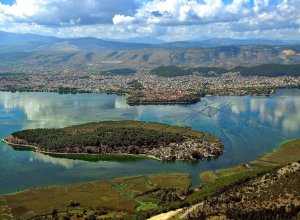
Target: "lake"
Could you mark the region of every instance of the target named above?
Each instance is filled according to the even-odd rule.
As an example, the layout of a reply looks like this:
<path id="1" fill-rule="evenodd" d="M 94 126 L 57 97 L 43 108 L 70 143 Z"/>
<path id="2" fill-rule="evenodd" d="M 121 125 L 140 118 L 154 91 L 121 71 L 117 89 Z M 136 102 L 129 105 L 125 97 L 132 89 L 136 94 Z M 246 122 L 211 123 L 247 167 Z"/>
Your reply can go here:
<path id="1" fill-rule="evenodd" d="M 222 140 L 225 146 L 225 152 L 218 159 L 214 159 L 196 162 L 162 162 L 148 159 L 127 161 L 109 161 L 91 162 L 50 157 L 39 153 L 27 151 L 18 151 L 1 142 L 0 147 L 0 194 L 5 194 L 40 186 L 75 183 L 133 175 L 154 173 L 181 172 L 191 173 L 193 185 L 200 184 L 199 173 L 204 170 L 229 167 L 241 163 L 246 163 L 273 149 L 285 140 L 300 137 L 300 90 L 294 89 L 281 89 L 269 97 L 228 97 L 210 96 L 203 98 L 200 102 L 190 105 L 163 105 L 131 106 L 127 105 L 124 96 L 100 94 L 79 94 L 35 93 L 28 92 L 20 93 L 0 92 L 0 135 L 1 139 L 15 131 L 24 129 L 48 127 L 61 127 L 95 121 L 108 120 L 118 120 L 129 119 L 161 122 L 176 125 L 185 125 L 214 135 Z"/>

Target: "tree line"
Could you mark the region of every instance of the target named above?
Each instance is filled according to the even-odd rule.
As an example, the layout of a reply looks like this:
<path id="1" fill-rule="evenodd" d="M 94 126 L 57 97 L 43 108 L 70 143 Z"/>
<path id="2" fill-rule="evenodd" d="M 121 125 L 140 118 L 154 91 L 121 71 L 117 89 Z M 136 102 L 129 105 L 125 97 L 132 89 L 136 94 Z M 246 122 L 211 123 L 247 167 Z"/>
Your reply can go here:
<path id="1" fill-rule="evenodd" d="M 167 132 L 162 132 L 150 129 L 138 128 L 113 128 L 101 127 L 87 133 L 81 132 L 74 134 L 69 133 L 63 129 L 34 129 L 19 131 L 12 134 L 14 136 L 24 140 L 30 144 L 39 146 L 40 148 L 48 150 L 57 150 L 67 148 L 72 148 L 76 147 L 83 148 L 87 146 L 105 146 L 113 148 L 124 147 L 132 147 L 132 146 L 152 148 L 160 146 L 168 145 L 171 143 L 181 143 L 184 139 L 184 135 Z M 135 149 L 131 149 L 133 154 L 136 149 Z"/>
<path id="2" fill-rule="evenodd" d="M 238 66 L 234 68 L 230 69 L 219 67 L 196 67 L 187 69 L 172 65 L 168 66 L 161 66 L 150 71 L 150 73 L 161 77 L 172 77 L 188 75 L 197 74 L 209 76 L 217 76 L 229 72 L 239 72 L 243 76 L 267 76 L 271 77 L 282 76 L 286 75 L 287 76 L 300 76 L 300 64 L 261 64 L 263 65 L 251 66 Z"/>

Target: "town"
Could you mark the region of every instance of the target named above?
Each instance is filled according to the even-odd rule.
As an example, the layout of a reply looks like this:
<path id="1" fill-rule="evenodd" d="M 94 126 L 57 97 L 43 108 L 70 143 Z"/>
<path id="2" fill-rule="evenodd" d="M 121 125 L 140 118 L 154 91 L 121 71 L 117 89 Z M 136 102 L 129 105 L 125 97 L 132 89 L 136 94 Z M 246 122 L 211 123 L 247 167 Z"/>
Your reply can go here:
<path id="1" fill-rule="evenodd" d="M 124 75 L 118 74 L 103 74 L 102 72 L 79 70 L 47 71 L 41 70 L 39 73 L 26 71 L 26 73 L 12 72 L 8 74 L 4 72 L 0 73 L 0 89 L 11 91 L 51 91 L 63 93 L 92 92 L 101 92 L 108 93 L 127 94 L 127 101 L 129 104 L 178 103 L 192 103 L 200 100 L 200 97 L 206 95 L 225 95 L 232 96 L 255 95 L 270 95 L 277 88 L 292 88 L 300 86 L 300 77 L 296 76 L 279 76 L 275 77 L 257 76 L 243 76 L 237 72 L 230 72 L 216 76 L 208 76 L 196 74 L 187 75 L 172 77 L 160 77 L 152 74 L 148 71 L 138 71 L 134 74 L 128 74 Z"/>

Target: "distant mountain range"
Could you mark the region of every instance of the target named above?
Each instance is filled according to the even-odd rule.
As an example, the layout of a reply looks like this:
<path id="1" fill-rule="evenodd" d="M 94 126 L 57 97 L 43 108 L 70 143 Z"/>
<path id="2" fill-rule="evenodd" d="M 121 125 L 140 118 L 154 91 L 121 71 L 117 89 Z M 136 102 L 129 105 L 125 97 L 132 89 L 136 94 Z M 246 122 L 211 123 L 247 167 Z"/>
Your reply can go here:
<path id="1" fill-rule="evenodd" d="M 73 38 L 61 38 L 32 34 L 20 34 L 4 32 L 0 32 L 0 53 L 11 52 L 23 52 L 46 51 L 62 51 L 66 52 L 85 51 L 116 50 L 121 50 L 155 48 L 165 48 L 169 49 L 180 48 L 205 48 L 225 46 L 259 45 L 300 45 L 300 41 L 284 41 L 260 39 L 240 39 L 220 38 L 200 40 L 188 41 L 166 42 L 160 40 L 152 37 L 131 38 L 123 40 L 100 39 L 91 37 Z"/>
<path id="2" fill-rule="evenodd" d="M 178 48 L 174 49 L 166 48 L 151 48 L 141 49 L 119 50 L 102 50 L 89 52 L 85 51 L 45 51 L 23 52 L 14 52 L 0 53 L 0 66 L 7 68 L 34 69 L 44 68 L 48 70 L 65 69 L 82 69 L 95 71 L 111 69 L 117 68 L 150 69 L 160 66 L 174 65 L 184 67 L 211 66 L 220 67 L 251 66 L 271 63 L 276 64 L 293 64 L 300 63 L 300 46 L 291 46 L 247 45 L 245 46 L 226 46 L 210 48 Z"/>
<path id="3" fill-rule="evenodd" d="M 159 39 L 153 37 L 147 36 L 145 37 L 140 37 L 124 39 L 116 40 L 111 39 L 107 39 L 107 40 L 114 41 L 126 42 L 130 43 L 134 43 L 151 44 L 163 44 L 166 42 Z"/>

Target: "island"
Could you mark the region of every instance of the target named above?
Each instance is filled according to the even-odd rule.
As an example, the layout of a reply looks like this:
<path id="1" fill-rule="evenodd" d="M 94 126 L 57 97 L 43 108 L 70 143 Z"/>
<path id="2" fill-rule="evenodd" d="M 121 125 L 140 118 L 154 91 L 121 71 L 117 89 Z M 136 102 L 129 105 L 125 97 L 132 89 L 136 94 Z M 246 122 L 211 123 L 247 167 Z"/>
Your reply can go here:
<path id="1" fill-rule="evenodd" d="M 143 105 L 164 104 L 191 104 L 196 103 L 201 100 L 200 95 L 201 94 L 191 93 L 170 92 L 159 93 L 139 92 L 134 92 L 132 93 L 127 95 L 126 98 L 126 103 L 130 105 Z"/>
<path id="2" fill-rule="evenodd" d="M 87 154 L 137 156 L 145 156 L 151 158 L 165 161 L 176 160 L 197 160 L 221 155 L 223 151 L 223 145 L 219 139 L 205 133 L 193 130 L 189 127 L 173 126 L 160 123 L 126 120 L 128 121 L 103 121 L 71 126 L 64 128 L 51 128 L 45 129 L 41 128 L 18 131 L 3 139 L 4 142 L 14 147 L 23 148 L 32 148 L 36 151 L 49 154 Z"/>

